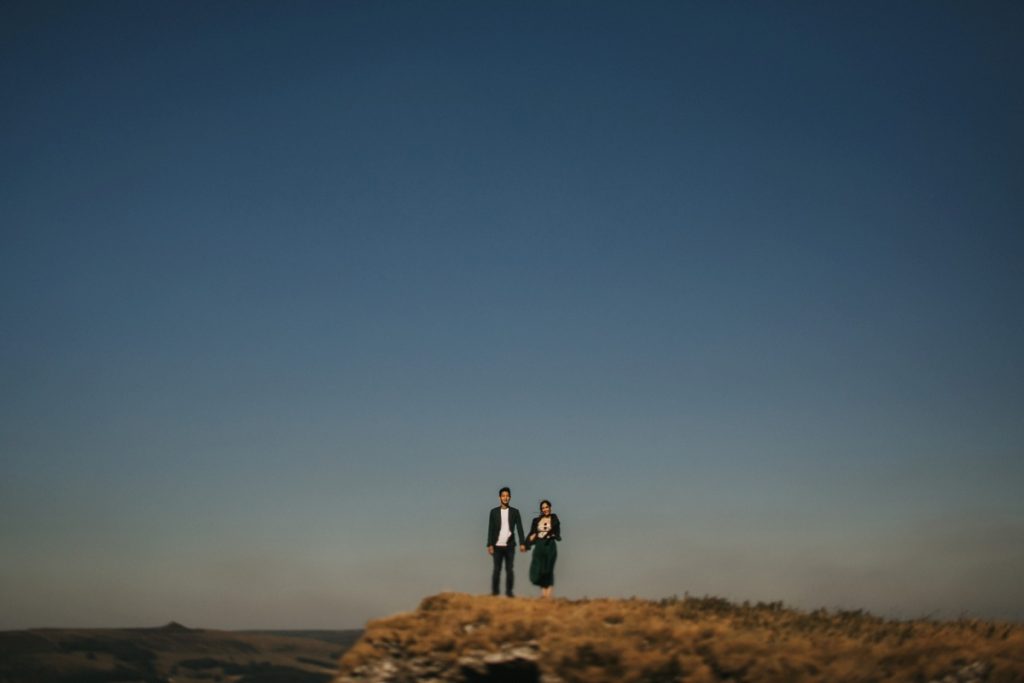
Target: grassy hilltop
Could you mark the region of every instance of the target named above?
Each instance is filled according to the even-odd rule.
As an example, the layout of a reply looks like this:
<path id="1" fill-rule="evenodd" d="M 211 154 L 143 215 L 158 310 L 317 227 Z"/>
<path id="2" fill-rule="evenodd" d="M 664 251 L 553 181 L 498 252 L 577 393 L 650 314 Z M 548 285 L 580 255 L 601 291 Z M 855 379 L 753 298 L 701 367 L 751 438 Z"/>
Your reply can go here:
<path id="1" fill-rule="evenodd" d="M 432 680 L 443 681 L 650 682 L 848 682 L 887 681 L 913 683 L 990 681 L 997 683 L 1024 682 L 1024 625 L 969 619 L 950 621 L 881 619 L 860 611 L 797 611 L 778 604 L 737 605 L 718 598 L 674 598 L 660 601 L 599 599 L 570 601 L 481 597 L 447 593 L 425 599 L 416 611 L 370 622 L 360 640 L 342 658 L 338 683 Z"/>

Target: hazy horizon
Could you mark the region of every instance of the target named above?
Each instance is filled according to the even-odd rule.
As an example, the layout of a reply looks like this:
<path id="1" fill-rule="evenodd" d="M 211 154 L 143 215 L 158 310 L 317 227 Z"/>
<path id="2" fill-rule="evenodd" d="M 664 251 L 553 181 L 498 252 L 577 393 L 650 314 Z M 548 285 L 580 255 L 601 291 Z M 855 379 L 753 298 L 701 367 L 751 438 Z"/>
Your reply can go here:
<path id="1" fill-rule="evenodd" d="M 883 615 L 1024 619 L 1024 44 L 1022 3 L 404 3 L 6 2 L 0 10 L 0 528 L 0 629 L 183 625 L 212 629 L 356 628 L 442 590 L 487 593 L 486 515 L 504 484 L 527 520 L 547 497 L 564 523 L 555 594 L 566 597 L 699 595 L 867 610 Z M 530 596 L 527 555 L 517 555 L 517 594 Z"/>

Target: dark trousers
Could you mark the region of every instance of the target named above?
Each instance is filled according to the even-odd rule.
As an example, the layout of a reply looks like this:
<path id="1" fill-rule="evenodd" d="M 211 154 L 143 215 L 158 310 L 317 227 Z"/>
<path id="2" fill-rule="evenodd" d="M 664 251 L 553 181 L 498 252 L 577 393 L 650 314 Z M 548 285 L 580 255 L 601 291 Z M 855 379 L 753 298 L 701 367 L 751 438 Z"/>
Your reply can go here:
<path id="1" fill-rule="evenodd" d="M 499 595 L 499 582 L 502 564 L 504 561 L 506 573 L 506 594 L 510 596 L 513 594 L 514 576 L 513 566 L 516 546 L 512 544 L 503 547 L 498 545 L 494 547 L 493 561 L 492 586 L 492 595 Z"/>

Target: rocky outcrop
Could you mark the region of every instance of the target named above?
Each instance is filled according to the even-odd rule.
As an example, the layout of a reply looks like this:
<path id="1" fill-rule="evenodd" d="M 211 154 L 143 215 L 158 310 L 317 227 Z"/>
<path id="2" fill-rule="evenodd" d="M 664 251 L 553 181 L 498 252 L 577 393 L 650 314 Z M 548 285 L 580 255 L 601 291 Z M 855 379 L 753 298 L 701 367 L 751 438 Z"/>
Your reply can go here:
<path id="1" fill-rule="evenodd" d="M 691 681 L 702 683 L 755 681 L 769 683 L 844 681 L 891 681 L 901 683 L 970 683 L 1024 681 L 1024 626 L 975 620 L 944 622 L 929 620 L 889 621 L 860 612 L 796 611 L 778 604 L 736 605 L 717 598 L 688 598 L 657 601 L 631 600 L 565 600 L 513 599 L 444 594 L 425 599 L 416 611 L 369 623 L 360 641 L 341 659 L 337 683 L 473 683 L 482 682 L 551 683 L 650 682 Z"/>
<path id="2" fill-rule="evenodd" d="M 980 661 L 975 661 L 952 672 L 938 679 L 934 679 L 928 683 L 982 683 L 988 680 L 988 675 L 990 671 L 990 667 L 984 662 Z"/>
<path id="3" fill-rule="evenodd" d="M 503 645 L 495 652 L 480 650 L 469 650 L 453 662 L 441 661 L 428 655 L 406 658 L 397 652 L 353 669 L 348 675 L 344 675 L 337 681 L 357 681 L 383 683 L 395 681 L 455 681 L 471 683 L 480 682 L 539 683 L 554 683 L 556 677 L 542 675 L 538 660 L 539 649 L 536 643 L 528 643 L 524 645 Z"/>

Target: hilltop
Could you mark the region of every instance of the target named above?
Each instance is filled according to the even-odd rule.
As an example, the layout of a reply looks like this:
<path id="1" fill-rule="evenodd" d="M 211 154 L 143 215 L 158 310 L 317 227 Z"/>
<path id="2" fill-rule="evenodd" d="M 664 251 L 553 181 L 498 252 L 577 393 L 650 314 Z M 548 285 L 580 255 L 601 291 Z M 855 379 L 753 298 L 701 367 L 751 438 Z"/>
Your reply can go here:
<path id="1" fill-rule="evenodd" d="M 890 681 L 898 683 L 1024 682 L 1024 625 L 976 620 L 885 620 L 860 611 L 798 611 L 778 603 L 734 604 L 719 598 L 673 598 L 659 601 L 599 599 L 569 600 L 510 599 L 446 593 L 424 599 L 416 611 L 370 622 L 360 640 L 342 657 L 337 683 L 393 683 L 422 680 L 439 682 L 512 681 L 519 683 L 675 682 L 711 683 L 728 681 L 773 683 Z"/>

